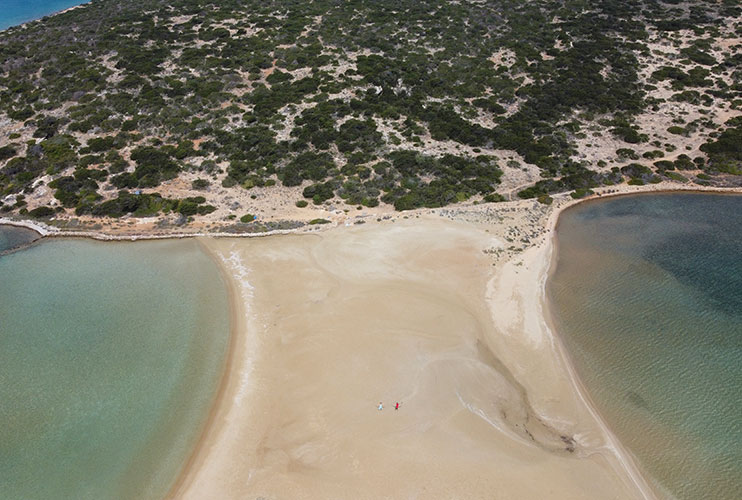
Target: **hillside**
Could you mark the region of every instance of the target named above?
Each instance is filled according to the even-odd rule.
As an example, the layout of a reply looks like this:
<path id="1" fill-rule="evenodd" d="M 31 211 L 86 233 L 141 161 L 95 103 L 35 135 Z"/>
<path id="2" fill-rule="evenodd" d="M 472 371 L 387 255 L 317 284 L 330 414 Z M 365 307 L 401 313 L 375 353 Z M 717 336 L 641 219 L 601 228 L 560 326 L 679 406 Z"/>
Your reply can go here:
<path id="1" fill-rule="evenodd" d="M 312 206 L 381 212 L 472 202 L 493 202 L 518 197 L 550 202 L 549 194 L 567 191 L 580 198 L 597 186 L 667 181 L 719 186 L 742 185 L 742 9 L 737 1 L 564 0 L 560 1 L 258 0 L 96 0 L 85 6 L 0 33 L 0 213 L 91 224 L 107 218 L 155 217 L 162 227 L 198 220 L 244 232 L 273 217 L 272 227 L 292 227 L 311 217 Z"/>

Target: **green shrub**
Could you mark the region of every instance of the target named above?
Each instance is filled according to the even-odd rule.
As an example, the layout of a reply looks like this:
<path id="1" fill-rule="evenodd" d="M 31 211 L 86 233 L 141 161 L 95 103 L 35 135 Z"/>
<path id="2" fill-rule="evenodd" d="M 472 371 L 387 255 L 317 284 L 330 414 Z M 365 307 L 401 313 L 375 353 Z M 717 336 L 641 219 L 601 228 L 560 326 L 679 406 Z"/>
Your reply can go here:
<path id="1" fill-rule="evenodd" d="M 636 163 L 632 163 L 627 166 L 621 168 L 620 172 L 625 175 L 634 178 L 639 178 L 652 175 L 652 171 L 649 167 Z"/>
<path id="2" fill-rule="evenodd" d="M 318 205 L 334 197 L 334 185 L 331 181 L 326 183 L 321 183 L 310 185 L 303 190 L 303 197 L 312 199 L 315 205 Z"/>
<path id="3" fill-rule="evenodd" d="M 14 157 L 17 153 L 16 149 L 9 145 L 8 146 L 0 147 L 0 161 L 3 161 L 8 159 Z"/>
<path id="4" fill-rule="evenodd" d="M 191 201 L 181 200 L 178 205 L 177 211 L 181 214 L 185 216 L 192 216 L 198 214 L 198 204 Z"/>
<path id="5" fill-rule="evenodd" d="M 553 202 L 553 198 L 550 196 L 545 194 L 543 195 L 538 196 L 537 201 L 542 204 L 547 205 L 551 205 Z"/>
<path id="6" fill-rule="evenodd" d="M 8 115 L 11 119 L 19 121 L 24 121 L 33 116 L 35 114 L 31 108 L 26 108 L 21 110 L 13 111 L 9 112 Z"/>
<path id="7" fill-rule="evenodd" d="M 200 215 L 206 215 L 215 211 L 216 209 L 217 208 L 211 205 L 200 205 L 199 207 L 198 205 L 197 213 Z"/>
<path id="8" fill-rule="evenodd" d="M 574 199 L 578 199 L 594 194 L 592 190 L 584 188 L 578 188 L 569 195 Z"/>
<path id="9" fill-rule="evenodd" d="M 620 148 L 616 150 L 617 157 L 627 159 L 637 160 L 639 159 L 639 155 L 633 149 L 625 148 Z"/>
<path id="10" fill-rule="evenodd" d="M 636 129 L 630 126 L 620 126 L 610 130 L 616 136 L 628 143 L 635 144 L 645 142 L 649 139 L 646 134 L 642 134 Z"/>
<path id="11" fill-rule="evenodd" d="M 708 163 L 707 167 L 716 171 L 738 175 L 742 175 L 742 118 L 738 117 L 726 121 L 726 127 L 717 138 L 708 140 L 705 144 L 701 145 L 700 149 L 708 155 Z"/>
<path id="12" fill-rule="evenodd" d="M 674 170 L 675 166 L 674 162 L 667 160 L 659 160 L 661 161 L 654 162 L 654 166 L 661 170 Z"/>
<path id="13" fill-rule="evenodd" d="M 674 172 L 665 172 L 665 174 L 664 175 L 673 180 L 685 183 L 688 182 L 688 179 L 682 175 L 678 173 Z"/>
<path id="14" fill-rule="evenodd" d="M 91 151 L 96 152 L 102 152 L 110 150 L 114 146 L 115 138 L 111 136 L 100 138 L 96 137 L 88 140 L 88 147 Z"/>
<path id="15" fill-rule="evenodd" d="M 642 158 L 643 157 L 647 159 L 654 159 L 661 158 L 664 156 L 664 152 L 659 150 L 651 150 L 653 151 L 648 151 L 642 154 Z"/>
<path id="16" fill-rule="evenodd" d="M 483 197 L 483 201 L 489 203 L 503 202 L 506 201 L 505 197 L 502 195 L 498 193 L 492 193 L 488 194 Z"/>
<path id="17" fill-rule="evenodd" d="M 337 196 L 350 206 L 375 206 L 380 200 L 399 208 L 438 207 L 468 199 L 498 200 L 495 193 L 501 174 L 495 160 L 480 153 L 495 150 L 511 150 L 541 170 L 541 180 L 517 194 L 524 198 L 538 198 L 560 192 L 585 192 L 599 185 L 624 182 L 621 173 L 602 174 L 582 165 L 576 140 L 608 131 L 632 145 L 650 140 L 636 124 L 639 115 L 660 108 L 656 90 L 669 84 L 674 90 L 668 100 L 702 107 L 715 101 L 742 108 L 737 70 L 740 60 L 733 47 L 714 61 L 713 40 L 721 26 L 736 26 L 739 11 L 732 0 L 679 9 L 677 0 L 658 2 L 591 1 L 589 11 L 579 2 L 432 2 L 432 9 L 423 2 L 316 1 L 312 2 L 199 1 L 153 2 L 146 14 L 136 8 L 140 2 L 116 2 L 115 10 L 93 2 L 82 9 L 0 33 L 0 115 L 23 123 L 23 133 L 50 143 L 30 144 L 26 158 L 0 147 L 0 194 L 23 192 L 44 172 L 56 178 L 65 167 L 103 165 L 119 189 L 154 188 L 186 169 L 217 175 L 227 189 L 242 186 L 256 191 L 277 181 L 287 186 L 311 186 L 305 195 L 317 204 Z M 709 162 L 695 165 L 709 172 L 742 173 L 738 125 L 730 123 L 707 143 Z M 652 58 L 646 33 L 656 35 L 660 44 L 677 42 L 678 30 L 691 30 L 677 49 L 685 60 L 652 69 L 652 81 L 644 82 L 642 61 Z M 123 195 L 98 213 L 138 214 L 177 209 L 179 201 Z M 441 157 L 397 150 L 406 143 L 426 150 L 430 139 L 468 145 L 457 154 Z M 65 178 L 62 197 L 77 210 L 90 210 L 94 192 Z M 84 145 L 55 143 L 59 137 L 76 131 L 96 134 Z M 505 46 L 515 54 L 513 63 L 491 59 Z M 350 70 L 335 72 L 347 54 L 359 54 Z M 106 154 L 121 149 L 132 152 L 133 173 L 128 160 Z M 710 113 L 692 126 L 694 132 L 717 119 Z M 652 171 L 623 175 L 654 182 Z M 624 147 L 618 154 L 635 162 L 638 153 Z M 662 155 L 652 150 L 642 155 L 651 162 Z M 96 174 L 81 172 L 90 181 L 103 182 Z M 285 135 L 286 115 L 295 126 Z M 186 23 L 174 22 L 174 16 L 186 16 Z M 201 212 L 209 208 L 193 201 Z"/>
<path id="18" fill-rule="evenodd" d="M 45 206 L 41 206 L 29 211 L 29 215 L 35 218 L 44 218 L 52 216 L 56 212 L 51 207 Z"/>

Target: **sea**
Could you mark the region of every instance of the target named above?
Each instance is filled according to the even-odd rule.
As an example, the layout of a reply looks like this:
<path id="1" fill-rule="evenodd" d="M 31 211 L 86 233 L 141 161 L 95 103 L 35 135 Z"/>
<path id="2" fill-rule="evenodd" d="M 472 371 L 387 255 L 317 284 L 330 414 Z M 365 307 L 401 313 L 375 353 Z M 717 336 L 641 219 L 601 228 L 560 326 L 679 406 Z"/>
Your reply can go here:
<path id="1" fill-rule="evenodd" d="M 695 194 L 646 194 L 581 203 L 561 214 L 557 230 L 557 251 L 547 290 L 552 317 L 580 378 L 604 420 L 635 459 L 659 492 L 669 497 L 692 500 L 713 499 L 737 500 L 742 492 L 742 196 Z"/>
<path id="2" fill-rule="evenodd" d="M 1 30 L 50 15 L 71 7 L 88 2 L 77 0 L 0 0 L 0 30 Z"/>
<path id="3" fill-rule="evenodd" d="M 202 435 L 224 371 L 229 342 L 229 307 L 227 289 L 217 266 L 195 240 L 123 242 L 60 239 L 44 241 L 0 257 L 0 499 L 135 499 L 164 497 L 179 476 Z M 0 225 L 0 236 L 8 230 Z"/>

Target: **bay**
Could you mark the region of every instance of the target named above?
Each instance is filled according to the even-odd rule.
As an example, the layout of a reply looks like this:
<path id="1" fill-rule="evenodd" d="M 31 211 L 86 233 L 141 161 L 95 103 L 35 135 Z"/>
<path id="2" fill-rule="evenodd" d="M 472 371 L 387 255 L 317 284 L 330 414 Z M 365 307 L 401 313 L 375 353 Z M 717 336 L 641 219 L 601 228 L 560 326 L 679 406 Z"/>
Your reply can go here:
<path id="1" fill-rule="evenodd" d="M 81 240 L 52 240 L 0 257 L 0 461 L 0 498 L 47 499 L 51 498 L 110 499 L 162 498 L 181 472 L 202 433 L 223 373 L 229 338 L 229 308 L 226 287 L 216 265 L 195 240 L 124 243 Z"/>
<path id="2" fill-rule="evenodd" d="M 742 288 L 742 197 L 698 194 L 655 194 L 624 197 L 581 204 L 563 212 L 558 223 L 556 264 L 547 286 L 553 316 L 577 371 L 605 420 L 662 492 L 681 499 L 736 499 L 742 489 Z"/>

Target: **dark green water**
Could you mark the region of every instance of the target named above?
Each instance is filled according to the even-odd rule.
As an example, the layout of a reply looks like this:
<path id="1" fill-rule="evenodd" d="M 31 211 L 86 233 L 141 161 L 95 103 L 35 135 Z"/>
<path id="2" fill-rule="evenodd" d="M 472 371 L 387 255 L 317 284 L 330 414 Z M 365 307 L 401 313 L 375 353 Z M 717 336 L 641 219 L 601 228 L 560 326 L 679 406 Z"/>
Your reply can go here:
<path id="1" fill-rule="evenodd" d="M 742 196 L 721 196 L 694 194 L 664 194 L 626 197 L 579 205 L 562 213 L 557 231 L 558 249 L 556 266 L 547 287 L 556 323 L 579 374 L 609 426 L 636 457 L 642 467 L 667 495 L 685 499 L 738 499 L 742 490 Z"/>
<path id="2" fill-rule="evenodd" d="M 0 499 L 137 499 L 162 498 L 177 477 L 201 433 L 220 380 L 228 344 L 228 296 L 217 267 L 194 240 L 169 242 L 104 243 L 78 240 L 48 241 L 0 258 Z"/>
<path id="3" fill-rule="evenodd" d="M 40 235 L 34 231 L 26 228 L 6 225 L 0 225 L 0 255 L 15 248 L 21 247 L 27 245 L 40 238 Z"/>

